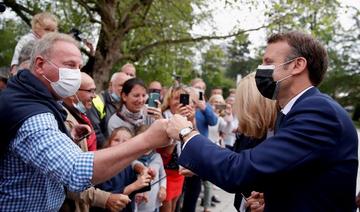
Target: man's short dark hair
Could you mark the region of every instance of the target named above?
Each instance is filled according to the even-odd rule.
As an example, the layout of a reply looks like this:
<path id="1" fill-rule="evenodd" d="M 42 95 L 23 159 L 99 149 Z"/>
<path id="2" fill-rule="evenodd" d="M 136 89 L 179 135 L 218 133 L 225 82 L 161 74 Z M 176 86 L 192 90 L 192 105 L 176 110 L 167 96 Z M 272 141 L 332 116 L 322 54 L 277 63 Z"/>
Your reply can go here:
<path id="1" fill-rule="evenodd" d="M 292 49 L 292 53 L 286 57 L 289 60 L 298 57 L 304 57 L 307 61 L 307 66 L 311 83 L 315 86 L 319 85 L 323 79 L 327 69 L 328 65 L 328 56 L 326 51 L 323 45 L 319 41 L 315 39 L 311 36 L 302 32 L 292 31 L 293 32 L 280 33 L 271 35 L 268 39 L 267 44 L 276 43 L 282 41 L 286 41 Z"/>

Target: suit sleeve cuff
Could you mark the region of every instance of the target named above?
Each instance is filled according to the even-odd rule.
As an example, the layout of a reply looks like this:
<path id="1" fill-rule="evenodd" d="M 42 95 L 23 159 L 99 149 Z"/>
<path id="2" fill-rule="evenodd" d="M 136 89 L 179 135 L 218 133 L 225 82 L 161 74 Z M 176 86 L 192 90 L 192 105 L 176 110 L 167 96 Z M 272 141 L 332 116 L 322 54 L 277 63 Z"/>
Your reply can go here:
<path id="1" fill-rule="evenodd" d="M 182 149 L 183 150 L 188 142 L 190 142 L 192 139 L 193 138 L 196 136 L 200 135 L 201 134 L 197 133 L 191 136 L 185 141 L 183 146 Z"/>

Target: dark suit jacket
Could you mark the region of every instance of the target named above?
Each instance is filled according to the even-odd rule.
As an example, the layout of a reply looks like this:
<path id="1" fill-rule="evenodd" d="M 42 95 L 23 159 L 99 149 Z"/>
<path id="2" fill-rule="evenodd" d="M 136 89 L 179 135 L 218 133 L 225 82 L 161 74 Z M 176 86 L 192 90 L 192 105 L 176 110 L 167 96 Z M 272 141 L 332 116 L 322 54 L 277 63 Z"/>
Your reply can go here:
<path id="1" fill-rule="evenodd" d="M 295 103 L 283 122 L 276 135 L 266 140 L 254 148 L 237 153 L 219 147 L 200 135 L 195 136 L 186 145 L 179 159 L 179 164 L 193 171 L 201 177 L 210 181 L 229 192 L 233 192 L 251 189 L 264 192 L 265 202 L 265 211 L 300 211 L 304 212 L 335 211 L 355 211 L 355 195 L 358 160 L 357 156 L 358 148 L 358 140 L 357 133 L 346 111 L 329 97 L 319 92 L 317 88 L 311 88 L 302 95 Z"/>

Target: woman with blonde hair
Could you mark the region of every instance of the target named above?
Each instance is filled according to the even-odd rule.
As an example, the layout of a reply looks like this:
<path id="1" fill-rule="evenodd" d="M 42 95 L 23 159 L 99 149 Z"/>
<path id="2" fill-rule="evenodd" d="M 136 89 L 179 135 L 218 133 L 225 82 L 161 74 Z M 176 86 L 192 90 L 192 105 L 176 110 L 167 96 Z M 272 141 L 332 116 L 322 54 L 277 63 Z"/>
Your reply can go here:
<path id="1" fill-rule="evenodd" d="M 238 132 L 234 146 L 234 151 L 237 152 L 254 147 L 263 141 L 268 137 L 273 135 L 273 133 L 277 111 L 277 106 L 276 101 L 271 100 L 264 97 L 260 94 L 256 86 L 255 79 L 255 73 L 251 73 L 242 79 L 237 86 L 235 98 L 234 111 L 239 121 Z M 262 193 L 251 191 L 244 191 L 240 193 L 236 193 L 235 198 L 234 205 L 237 209 L 241 204 L 244 195 L 247 199 L 247 205 L 251 211 L 263 211 L 264 203 Z"/>
<path id="2" fill-rule="evenodd" d="M 171 145 L 157 150 L 160 154 L 163 160 L 165 170 L 167 177 L 167 182 L 166 191 L 167 195 L 162 207 L 160 209 L 161 212 L 171 212 L 175 211 L 176 204 L 182 192 L 183 185 L 184 181 L 184 176 L 181 175 L 182 170 L 180 168 L 177 161 L 181 150 L 181 145 L 178 140 Z M 165 118 L 169 119 L 175 114 L 179 114 L 186 117 L 188 121 L 191 121 L 195 127 L 195 108 L 194 93 L 192 89 L 181 85 L 177 86 L 170 87 L 165 95 L 163 103 L 161 109 Z M 189 105 L 184 105 L 180 103 L 180 94 L 189 94 Z"/>
<path id="3" fill-rule="evenodd" d="M 259 92 L 256 86 L 255 79 L 255 73 L 251 73 L 245 77 L 240 81 L 236 90 L 236 95 L 234 109 L 236 115 L 239 121 L 238 131 L 242 134 L 251 138 L 260 139 L 267 135 L 269 131 L 273 132 L 276 117 L 277 109 L 276 102 L 272 100 L 263 97 Z"/>

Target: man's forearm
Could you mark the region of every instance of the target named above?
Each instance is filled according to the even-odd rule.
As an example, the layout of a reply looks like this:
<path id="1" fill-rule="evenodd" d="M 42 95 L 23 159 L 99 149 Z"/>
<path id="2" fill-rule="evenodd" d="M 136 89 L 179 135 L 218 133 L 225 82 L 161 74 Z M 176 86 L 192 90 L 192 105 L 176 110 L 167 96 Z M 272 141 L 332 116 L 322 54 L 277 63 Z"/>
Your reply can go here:
<path id="1" fill-rule="evenodd" d="M 146 139 L 144 138 L 144 134 L 141 134 L 131 139 L 127 142 L 121 144 L 117 146 L 105 149 L 94 152 L 94 161 L 92 183 L 97 184 L 105 181 L 115 175 L 143 154 L 153 148 L 150 142 L 146 142 Z"/>

